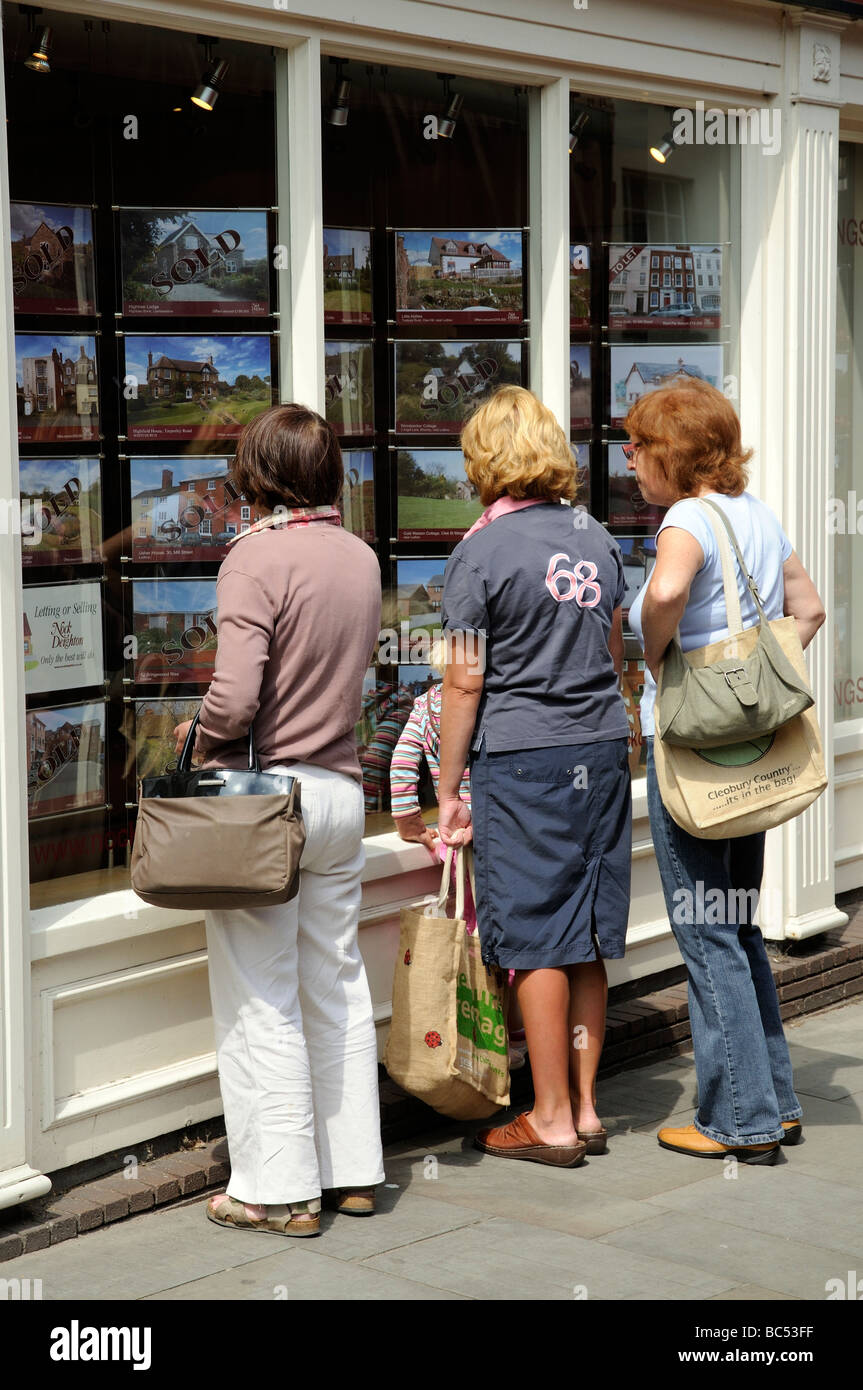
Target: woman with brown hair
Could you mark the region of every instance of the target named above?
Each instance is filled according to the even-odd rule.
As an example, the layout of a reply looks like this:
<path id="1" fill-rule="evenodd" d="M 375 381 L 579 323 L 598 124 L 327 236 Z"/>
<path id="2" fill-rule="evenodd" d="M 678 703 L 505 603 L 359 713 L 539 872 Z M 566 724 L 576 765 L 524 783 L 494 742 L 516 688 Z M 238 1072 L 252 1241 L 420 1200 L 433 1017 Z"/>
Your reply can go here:
<path id="1" fill-rule="evenodd" d="M 339 444 L 329 423 L 300 405 L 280 405 L 259 415 L 241 435 L 232 477 L 246 498 L 269 514 L 234 541 L 218 575 L 218 647 L 214 677 L 201 707 L 196 746 L 215 767 L 246 766 L 246 736 L 251 724 L 264 770 L 289 772 L 299 780 L 306 837 L 295 899 L 279 907 L 206 912 L 210 984 L 219 1070 L 232 1172 L 227 1192 L 209 1200 L 207 1214 L 216 1224 L 301 1237 L 318 1233 L 322 1192 L 338 1210 L 361 1216 L 374 1210 L 374 1186 L 383 1180 L 375 1032 L 370 995 L 357 938 L 363 862 L 364 803 L 354 730 L 361 713 L 363 682 L 379 633 L 381 595 L 378 561 L 369 547 L 342 528 L 337 505 L 345 476 Z M 178 751 L 190 725 L 175 729 Z"/>
<path id="2" fill-rule="evenodd" d="M 630 892 L 631 814 L 627 715 L 621 695 L 623 568 L 619 547 L 585 511 L 561 504 L 576 499 L 576 465 L 566 437 L 551 412 L 533 394 L 519 387 L 503 387 L 476 411 L 461 434 L 467 475 L 487 509 L 447 562 L 443 599 L 443 624 L 449 645 L 441 719 L 439 832 L 446 845 L 473 841 L 476 861 L 477 919 L 484 962 L 515 971 L 515 987 L 524 1022 L 535 1093 L 533 1109 L 508 1124 L 479 1132 L 475 1142 L 484 1153 L 574 1168 L 590 1153 L 604 1152 L 607 1136 L 596 1111 L 595 1079 L 604 1036 L 607 987 L 604 960 L 624 955 Z M 469 757 L 471 808 L 460 797 L 460 783 Z"/>
<path id="3" fill-rule="evenodd" d="M 754 576 L 769 620 L 793 614 L 805 648 L 826 617 L 820 598 L 775 515 L 746 489 L 749 450 L 742 449 L 739 420 L 727 397 L 706 383 L 695 380 L 642 395 L 626 416 L 630 442 L 624 449 L 646 501 L 669 509 L 658 531 L 656 567 L 630 609 L 630 625 L 642 641 L 647 666 L 640 714 L 647 750 L 647 793 L 652 834 L 670 922 L 688 971 L 690 1017 L 698 1087 L 698 1107 L 693 1125 L 661 1128 L 657 1139 L 664 1149 L 715 1160 L 730 1155 L 747 1162 L 774 1163 L 780 1143 L 796 1143 L 802 1132 L 800 1103 L 793 1089 L 792 1070 L 772 974 L 759 927 L 753 923 L 751 907 L 759 898 L 764 856 L 764 832 L 726 840 L 699 840 L 678 827 L 662 804 L 653 756 L 655 683 L 668 645 L 678 627 L 684 652 L 728 636 L 721 561 L 713 530 L 696 498 L 708 498 L 725 513 L 737 537 L 749 575 Z M 744 628 L 760 621 L 745 579 L 738 575 Z"/>

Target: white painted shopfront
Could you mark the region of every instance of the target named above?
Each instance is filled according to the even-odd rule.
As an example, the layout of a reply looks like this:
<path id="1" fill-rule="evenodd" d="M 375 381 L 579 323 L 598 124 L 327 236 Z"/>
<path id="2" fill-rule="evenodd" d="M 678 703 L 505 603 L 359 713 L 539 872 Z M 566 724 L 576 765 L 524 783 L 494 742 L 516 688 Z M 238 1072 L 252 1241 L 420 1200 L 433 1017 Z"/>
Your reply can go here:
<path id="1" fill-rule="evenodd" d="M 280 236 L 289 249 L 288 290 L 282 297 L 281 396 L 324 408 L 324 285 L 320 251 L 323 229 L 321 56 L 518 85 L 528 90 L 530 282 L 529 385 L 568 424 L 570 93 L 662 107 L 766 108 L 778 114 L 781 144 L 772 155 L 749 143 L 730 151 L 720 202 L 735 232 L 737 377 L 744 438 L 756 451 L 751 487 L 775 509 L 834 614 L 834 539 L 823 523 L 834 482 L 837 261 L 836 240 L 840 140 L 863 144 L 863 26 L 847 17 L 776 4 L 702 0 L 670 9 L 651 0 L 593 0 L 581 10 L 564 0 L 487 0 L 481 9 L 466 0 L 390 0 L 257 3 L 253 0 L 168 4 L 130 0 L 60 0 L 51 11 L 266 45 L 277 49 L 275 78 Z M 203 923 L 195 914 L 150 909 L 124 887 L 29 908 L 24 681 L 19 655 L 22 605 L 20 550 L 8 535 L 0 547 L 0 878 L 0 1208 L 48 1190 L 43 1174 L 220 1113 L 209 1008 Z M 810 664 L 826 746 L 836 759 L 832 789 L 803 817 L 769 836 L 763 929 L 771 938 L 803 938 L 844 922 L 834 895 L 863 883 L 863 719 L 834 719 L 834 641 L 830 633 L 815 641 Z M 368 837 L 361 936 L 382 1043 L 387 1028 L 399 908 L 429 890 L 436 876 L 424 849 L 384 832 Z M 643 779 L 634 778 L 633 908 L 627 958 L 609 966 L 612 984 L 668 968 L 679 960 L 667 923 L 651 846 Z M 12 285 L 6 256 L 0 272 L 7 330 L 0 342 L 0 372 L 5 383 L 0 416 L 0 496 L 18 497 Z M 5 135 L 0 157 L 2 239 L 11 240 Z M 676 152 L 681 163 L 700 159 L 698 148 Z"/>

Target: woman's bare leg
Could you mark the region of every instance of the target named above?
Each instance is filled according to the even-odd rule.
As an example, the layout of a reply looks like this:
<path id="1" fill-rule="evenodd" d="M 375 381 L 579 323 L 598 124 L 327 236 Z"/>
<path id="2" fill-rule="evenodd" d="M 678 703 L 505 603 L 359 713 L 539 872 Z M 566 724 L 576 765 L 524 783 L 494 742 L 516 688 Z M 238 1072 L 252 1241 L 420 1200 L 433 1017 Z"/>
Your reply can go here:
<path id="1" fill-rule="evenodd" d="M 515 988 L 524 1023 L 530 1059 L 535 1099 L 533 1110 L 528 1115 L 528 1121 L 540 1139 L 547 1143 L 574 1144 L 576 1139 L 570 1097 L 570 1076 L 568 1022 L 570 1005 L 570 982 L 566 967 L 516 971 Z"/>
<path id="2" fill-rule="evenodd" d="M 604 960 L 597 960 L 568 967 L 570 977 L 569 1034 L 569 1066 L 571 1103 L 573 1123 L 579 1133 L 597 1131 L 602 1127 L 595 1108 L 595 1082 L 604 1039 L 608 987 Z"/>

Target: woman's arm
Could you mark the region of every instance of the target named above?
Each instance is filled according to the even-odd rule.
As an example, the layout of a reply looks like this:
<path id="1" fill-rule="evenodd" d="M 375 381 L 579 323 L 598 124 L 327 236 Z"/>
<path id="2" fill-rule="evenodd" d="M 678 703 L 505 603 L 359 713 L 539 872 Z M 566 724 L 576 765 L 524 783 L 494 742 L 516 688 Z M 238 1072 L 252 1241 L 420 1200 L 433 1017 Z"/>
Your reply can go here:
<path id="1" fill-rule="evenodd" d="M 688 601 L 692 580 L 704 562 L 704 553 L 700 544 L 692 534 L 677 526 L 669 526 L 657 535 L 657 560 L 648 582 L 642 606 L 641 617 L 644 640 L 645 661 L 652 675 L 657 679 L 665 652 L 677 628 Z"/>
<path id="2" fill-rule="evenodd" d="M 608 644 L 619 682 L 622 682 L 623 676 L 624 645 L 623 630 L 622 607 L 618 607 L 613 610 L 612 625 L 609 635 Z"/>
<path id="3" fill-rule="evenodd" d="M 202 703 L 196 738 L 196 750 L 204 752 L 245 737 L 259 707 L 261 686 L 275 625 L 275 617 L 272 603 L 256 579 L 242 572 L 234 570 L 219 575 L 218 592 L 218 644 L 214 676 Z"/>
<path id="4" fill-rule="evenodd" d="M 784 590 L 784 615 L 795 617 L 802 647 L 806 648 L 826 618 L 826 613 L 815 586 L 803 566 L 796 552 L 793 551 L 783 566 Z"/>
<path id="5" fill-rule="evenodd" d="M 444 844 L 467 844 L 472 837 L 470 809 L 461 798 L 460 792 L 484 682 L 484 638 L 476 634 L 476 652 L 465 653 L 465 647 L 472 643 L 464 640 L 449 642 L 448 661 L 444 678 L 441 723 L 439 798 L 440 806 L 438 828 Z M 476 660 L 468 660 L 467 656 L 475 656 Z"/>
<path id="6" fill-rule="evenodd" d="M 410 715 L 393 752 L 390 764 L 391 811 L 399 837 L 407 841 L 423 843 L 433 855 L 437 832 L 423 822 L 418 797 L 420 768 L 425 751 L 422 722 L 425 697 L 420 697 L 414 704 Z"/>

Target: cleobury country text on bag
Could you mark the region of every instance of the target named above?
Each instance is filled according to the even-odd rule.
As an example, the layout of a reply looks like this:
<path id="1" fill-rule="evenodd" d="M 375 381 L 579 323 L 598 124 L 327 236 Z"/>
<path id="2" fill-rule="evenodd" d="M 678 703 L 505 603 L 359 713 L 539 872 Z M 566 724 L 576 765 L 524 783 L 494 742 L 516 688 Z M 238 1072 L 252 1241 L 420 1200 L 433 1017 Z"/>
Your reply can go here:
<path id="1" fill-rule="evenodd" d="M 711 659 L 704 658 L 705 647 L 684 655 L 677 630 L 663 660 L 661 692 L 656 696 L 663 742 L 685 748 L 716 748 L 771 734 L 814 704 L 809 683 L 783 649 L 800 644 L 794 619 L 768 620 L 754 577 L 749 573 L 732 527 L 723 510 L 707 499 L 695 499 L 706 512 L 717 541 L 721 559 L 729 638 L 710 645 Z M 729 538 L 761 621 L 748 630 L 743 628 L 737 581 L 728 544 Z M 724 524 L 724 530 L 716 525 L 716 514 Z"/>
<path id="2" fill-rule="evenodd" d="M 659 674 L 653 746 L 657 783 L 664 807 L 675 823 L 688 833 L 700 839 L 729 839 L 760 832 L 784 823 L 803 812 L 828 786 L 821 735 L 813 703 L 773 731 L 718 746 L 682 747 L 664 739 L 662 692 L 666 673 L 664 662 Z M 748 657 L 758 641 L 758 626 L 749 627 L 735 636 L 686 652 L 686 662 L 702 668 L 729 654 L 730 641 L 734 641 L 733 656 Z M 795 618 L 788 616 L 769 625 L 800 682 L 808 690 L 808 676 Z M 728 547 L 726 536 L 710 516 L 721 552 Z"/>
<path id="3" fill-rule="evenodd" d="M 176 770 L 141 780 L 138 815 L 131 865 L 132 889 L 145 901 L 155 906 L 198 909 L 232 909 L 267 906 L 288 902 L 298 891 L 300 861 L 305 841 L 298 780 L 288 774 L 262 771 L 251 727 L 248 736 L 248 769 L 235 771 L 218 767 L 190 769 L 198 719 L 195 714 Z"/>

